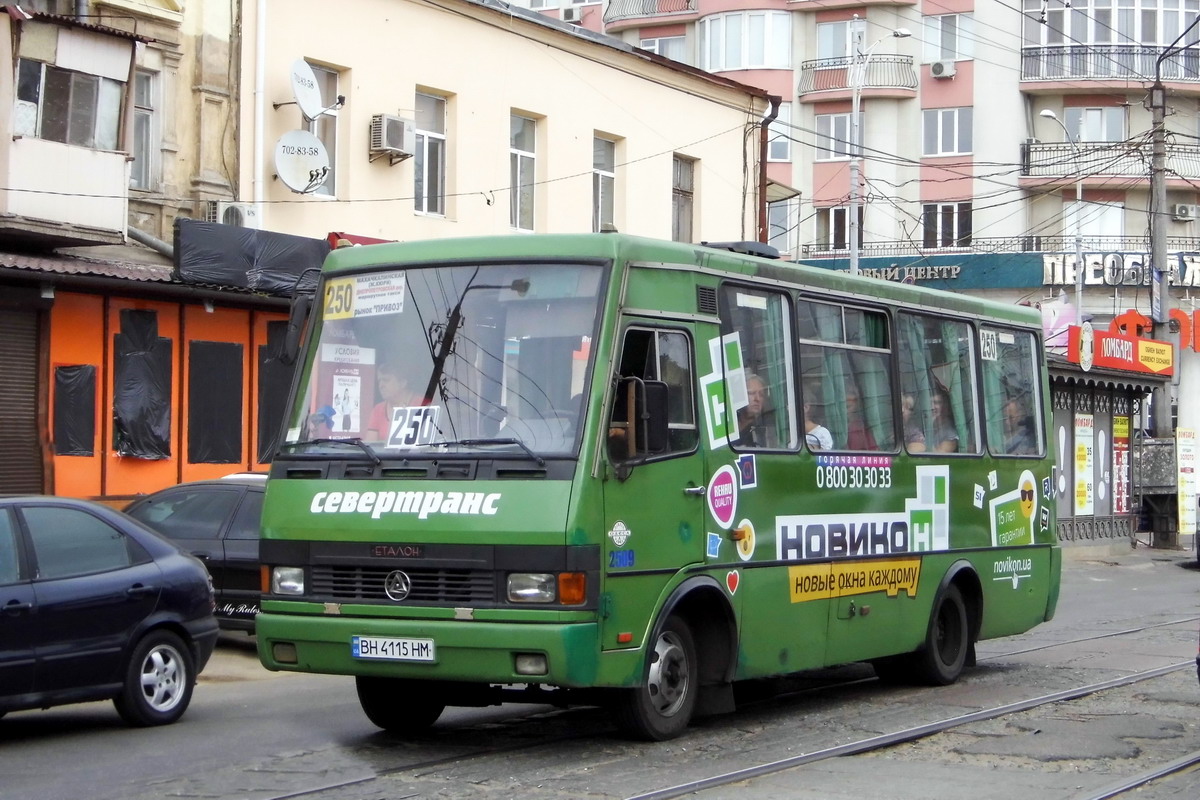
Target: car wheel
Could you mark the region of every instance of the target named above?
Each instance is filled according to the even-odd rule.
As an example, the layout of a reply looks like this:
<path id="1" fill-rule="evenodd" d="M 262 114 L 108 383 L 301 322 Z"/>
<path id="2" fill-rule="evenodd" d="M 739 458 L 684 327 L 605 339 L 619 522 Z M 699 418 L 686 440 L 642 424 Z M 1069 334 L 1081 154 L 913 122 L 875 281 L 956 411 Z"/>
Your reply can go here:
<path id="1" fill-rule="evenodd" d="M 693 638 L 687 623 L 673 615 L 664 622 L 648 654 L 643 684 L 635 689 L 620 690 L 614 710 L 617 726 L 627 735 L 641 740 L 661 741 L 677 737 L 688 727 L 695 708 L 697 693 L 697 657 Z"/>
<path id="2" fill-rule="evenodd" d="M 123 691 L 114 701 L 119 714 L 130 726 L 142 727 L 169 724 L 179 719 L 189 705 L 194 686 L 193 660 L 190 653 L 178 636 L 170 632 L 159 630 L 147 634 L 135 647 L 127 667 Z"/>
<path id="3" fill-rule="evenodd" d="M 361 707 L 370 721 L 380 728 L 396 734 L 409 735 L 423 732 L 433 725 L 444 710 L 446 705 L 441 690 L 429 682 L 364 676 L 356 676 L 356 687 Z"/>

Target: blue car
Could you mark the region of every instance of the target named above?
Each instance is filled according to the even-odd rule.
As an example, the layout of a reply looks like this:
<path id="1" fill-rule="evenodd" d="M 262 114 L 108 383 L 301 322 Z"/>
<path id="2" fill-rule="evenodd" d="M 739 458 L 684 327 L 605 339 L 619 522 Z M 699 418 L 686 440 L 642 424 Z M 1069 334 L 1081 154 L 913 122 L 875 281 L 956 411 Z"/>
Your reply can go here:
<path id="1" fill-rule="evenodd" d="M 196 679 L 212 655 L 218 636 L 214 595 L 206 568 L 199 560 L 119 511 L 88 501 L 49 497 L 0 497 L 0 716 L 12 711 L 110 699 L 125 722 L 137 727 L 167 724 L 178 720 L 190 703 Z"/>

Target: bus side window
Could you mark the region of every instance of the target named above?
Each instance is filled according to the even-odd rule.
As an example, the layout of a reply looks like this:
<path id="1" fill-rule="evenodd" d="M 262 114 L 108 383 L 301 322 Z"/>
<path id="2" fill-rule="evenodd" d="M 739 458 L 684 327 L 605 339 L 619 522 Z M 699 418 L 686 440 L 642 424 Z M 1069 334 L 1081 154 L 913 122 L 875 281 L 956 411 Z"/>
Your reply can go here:
<path id="1" fill-rule="evenodd" d="M 886 315 L 880 312 L 821 302 L 802 300 L 797 303 L 797 314 L 801 378 L 806 387 L 819 387 L 824 401 L 824 420 L 813 419 L 829 429 L 834 450 L 887 451 L 895 448 L 895 417 L 891 378 L 891 349 Z M 809 389 L 804 398 L 810 412 L 817 417 L 817 410 L 811 400 L 817 393 Z M 806 434 L 811 449 L 821 449 L 812 442 Z"/>
<path id="2" fill-rule="evenodd" d="M 896 348 L 899 366 L 904 441 L 909 452 L 946 453 L 977 453 L 979 449 L 977 398 L 974 363 L 973 333 L 970 324 L 964 321 L 903 312 L 897 315 L 898 342 Z"/>
<path id="3" fill-rule="evenodd" d="M 724 383 L 727 403 L 736 415 L 736 435 L 731 431 L 732 446 L 738 449 L 793 449 L 798 445 L 795 385 L 792 362 L 790 310 L 786 295 L 777 291 L 727 284 L 722 287 L 719 297 L 722 337 L 736 337 L 738 363 L 725 363 Z"/>
<path id="4" fill-rule="evenodd" d="M 690 339 L 681 331 L 631 328 L 626 331 L 617 374 L 614 378 L 613 403 L 608 435 L 609 456 L 616 462 L 640 456 L 657 456 L 694 450 L 698 440 L 698 430 L 695 419 Z M 636 404 L 647 403 L 660 417 L 665 414 L 667 425 L 665 441 L 660 441 L 657 431 L 639 430 L 635 441 L 630 441 L 629 399 L 631 390 Z"/>
<path id="5" fill-rule="evenodd" d="M 1039 353 L 1033 333 L 985 327 L 980 331 L 982 351 L 991 357 L 983 359 L 983 372 L 988 448 L 991 453 L 1000 455 L 1035 456 L 1044 452 L 1044 434 L 1039 413 L 1041 406 L 1040 387 L 1034 378 L 1038 375 Z"/>

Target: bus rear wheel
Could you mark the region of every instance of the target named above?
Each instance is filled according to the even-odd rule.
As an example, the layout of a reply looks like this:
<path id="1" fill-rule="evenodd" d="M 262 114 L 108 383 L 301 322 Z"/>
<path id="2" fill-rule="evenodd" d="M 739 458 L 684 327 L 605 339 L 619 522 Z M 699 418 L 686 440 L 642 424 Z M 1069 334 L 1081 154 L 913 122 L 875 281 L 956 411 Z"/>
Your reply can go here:
<path id="1" fill-rule="evenodd" d="M 396 734 L 409 735 L 424 732 L 434 724 L 446 707 L 441 692 L 427 682 L 367 676 L 356 676 L 356 687 L 361 707 L 370 721 L 380 728 Z"/>
<path id="2" fill-rule="evenodd" d="M 662 741 L 677 737 L 688 727 L 695 708 L 698 686 L 697 654 L 689 626 L 679 617 L 671 616 L 663 623 L 648 653 L 642 684 L 634 689 L 620 690 L 614 710 L 615 719 L 622 732 L 633 738 L 650 741 Z"/>
<path id="3" fill-rule="evenodd" d="M 957 681 L 963 670 L 970 647 L 968 618 L 966 605 L 961 592 L 956 585 L 951 584 L 945 587 L 935 602 L 925 643 L 915 663 L 917 677 L 924 683 L 931 685 L 948 685 Z"/>

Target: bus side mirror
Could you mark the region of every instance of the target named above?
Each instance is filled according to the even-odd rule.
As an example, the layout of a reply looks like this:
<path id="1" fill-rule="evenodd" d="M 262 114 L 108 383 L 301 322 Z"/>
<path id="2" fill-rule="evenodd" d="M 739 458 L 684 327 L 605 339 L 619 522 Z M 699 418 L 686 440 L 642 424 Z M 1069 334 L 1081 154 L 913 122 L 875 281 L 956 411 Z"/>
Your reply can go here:
<path id="1" fill-rule="evenodd" d="M 293 365 L 298 357 L 301 341 L 311 308 L 313 300 L 313 295 L 306 293 L 296 293 L 292 298 L 283 347 L 280 359 L 285 365 Z"/>
<path id="2" fill-rule="evenodd" d="M 668 387 L 665 382 L 643 380 L 639 378 L 624 378 L 617 381 L 612 422 L 609 431 L 610 454 L 617 466 L 617 476 L 625 481 L 634 465 L 653 455 L 665 452 L 669 449 L 668 406 Z"/>
<path id="3" fill-rule="evenodd" d="M 644 386 L 644 402 L 638 402 L 636 410 L 640 415 L 642 423 L 639 427 L 640 438 L 639 447 L 648 455 L 666 452 L 669 446 L 668 407 L 668 385 L 661 381 L 645 381 Z"/>

